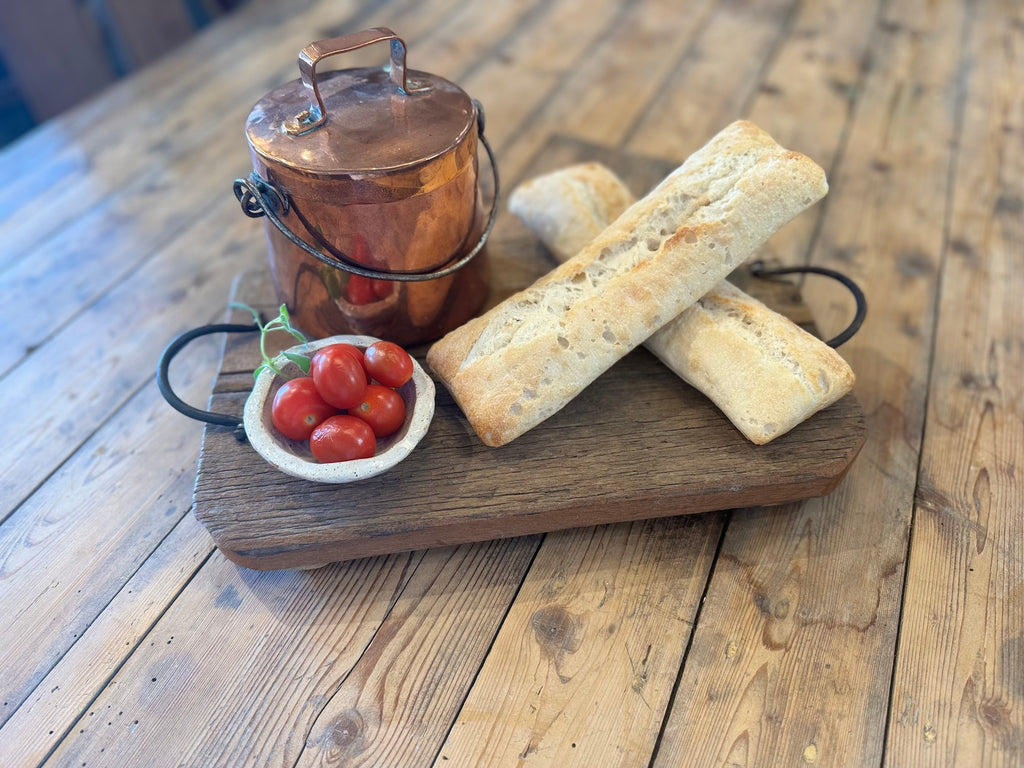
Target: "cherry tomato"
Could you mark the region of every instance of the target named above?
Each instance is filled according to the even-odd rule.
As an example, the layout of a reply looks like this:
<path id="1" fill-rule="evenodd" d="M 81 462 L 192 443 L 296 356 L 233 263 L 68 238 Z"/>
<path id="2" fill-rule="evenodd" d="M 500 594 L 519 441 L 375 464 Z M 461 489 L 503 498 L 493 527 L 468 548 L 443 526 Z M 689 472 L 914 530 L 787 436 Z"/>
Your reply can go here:
<path id="1" fill-rule="evenodd" d="M 345 409 L 357 406 L 361 401 L 367 385 L 367 376 L 357 356 L 350 353 L 351 345 L 333 344 L 318 350 L 311 359 L 310 374 L 322 398 L 328 403 L 339 409 Z"/>
<path id="2" fill-rule="evenodd" d="M 397 432 L 404 422 L 406 409 L 404 400 L 398 392 L 391 388 L 377 384 L 368 384 L 362 402 L 357 406 L 348 410 L 349 414 L 360 418 L 369 424 L 377 438 L 385 437 Z"/>
<path id="3" fill-rule="evenodd" d="M 359 364 L 361 368 L 363 364 L 363 350 L 351 344 L 343 343 L 338 343 L 330 346 L 339 348 L 335 352 L 340 351 L 344 351 L 355 359 Z"/>
<path id="4" fill-rule="evenodd" d="M 309 439 L 310 448 L 315 458 L 322 463 L 331 463 L 372 457 L 376 451 L 376 441 L 371 427 L 364 421 L 354 416 L 342 414 L 329 417 L 314 429 Z"/>
<path id="5" fill-rule="evenodd" d="M 367 373 L 381 384 L 390 387 L 398 387 L 406 383 L 412 377 L 413 369 L 412 359 L 406 351 L 398 345 L 387 341 L 378 341 L 367 348 L 364 353 L 364 366 Z"/>
<path id="6" fill-rule="evenodd" d="M 272 403 L 271 418 L 274 427 L 284 436 L 293 440 L 307 440 L 315 427 L 329 417 L 337 413 L 337 409 L 325 402 L 318 392 L 312 379 L 308 377 L 301 377 L 286 381 L 278 390 Z"/>

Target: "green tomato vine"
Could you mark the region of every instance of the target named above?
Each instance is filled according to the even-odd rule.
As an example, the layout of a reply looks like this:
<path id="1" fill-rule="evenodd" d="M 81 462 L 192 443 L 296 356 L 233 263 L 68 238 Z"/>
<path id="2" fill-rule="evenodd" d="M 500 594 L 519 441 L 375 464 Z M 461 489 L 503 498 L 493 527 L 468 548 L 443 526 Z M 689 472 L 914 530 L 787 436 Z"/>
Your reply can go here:
<path id="1" fill-rule="evenodd" d="M 304 375 L 309 375 L 311 361 L 309 356 L 285 351 L 271 357 L 267 350 L 267 336 L 274 331 L 285 331 L 305 345 L 309 341 L 304 334 L 292 325 L 289 313 L 285 304 L 280 305 L 278 316 L 264 324 L 260 313 L 250 306 L 239 302 L 233 302 L 228 306 L 249 312 L 253 317 L 255 323 L 260 332 L 260 348 L 262 363 L 254 370 L 254 377 L 258 377 L 263 370 L 269 369 L 279 376 L 286 377 L 282 369 L 289 362 L 296 364 Z"/>

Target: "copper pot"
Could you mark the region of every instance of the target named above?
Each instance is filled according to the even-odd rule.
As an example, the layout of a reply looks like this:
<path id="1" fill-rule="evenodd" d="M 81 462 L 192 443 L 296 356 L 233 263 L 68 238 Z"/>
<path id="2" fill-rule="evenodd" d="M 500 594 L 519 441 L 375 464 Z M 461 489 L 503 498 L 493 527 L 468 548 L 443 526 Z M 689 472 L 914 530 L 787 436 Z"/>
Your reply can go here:
<path id="1" fill-rule="evenodd" d="M 370 335 L 409 345 L 438 338 L 478 313 L 489 292 L 489 271 L 484 247 L 497 211 L 498 179 L 493 154 L 483 135 L 482 107 L 454 84 L 435 75 L 405 69 L 405 43 L 388 28 L 378 28 L 310 44 L 299 55 L 300 78 L 270 92 L 250 111 L 246 131 L 255 170 L 248 179 L 235 180 L 235 192 L 248 216 L 265 216 L 271 269 L 278 296 L 301 329 L 315 337 L 343 334 Z M 360 68 L 317 74 L 320 60 L 383 41 L 390 42 L 390 66 L 383 68 Z M 487 150 L 494 179 L 493 201 L 486 211 L 478 175 L 477 141 Z"/>

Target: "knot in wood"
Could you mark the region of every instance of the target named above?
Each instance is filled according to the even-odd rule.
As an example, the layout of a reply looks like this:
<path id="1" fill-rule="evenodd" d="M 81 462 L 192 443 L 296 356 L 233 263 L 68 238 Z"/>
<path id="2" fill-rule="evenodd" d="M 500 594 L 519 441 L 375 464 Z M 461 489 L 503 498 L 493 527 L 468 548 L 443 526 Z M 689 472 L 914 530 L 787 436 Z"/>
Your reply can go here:
<path id="1" fill-rule="evenodd" d="M 338 717 L 326 735 L 326 740 L 330 748 L 336 749 L 348 753 L 357 752 L 361 750 L 365 728 L 362 716 L 355 710 L 349 710 Z"/>
<path id="2" fill-rule="evenodd" d="M 531 618 L 531 625 L 534 631 L 538 642 L 545 653 L 552 656 L 557 656 L 566 652 L 572 653 L 579 649 L 582 640 L 581 623 L 578 617 L 574 616 L 560 606 L 544 606 L 536 611 Z"/>

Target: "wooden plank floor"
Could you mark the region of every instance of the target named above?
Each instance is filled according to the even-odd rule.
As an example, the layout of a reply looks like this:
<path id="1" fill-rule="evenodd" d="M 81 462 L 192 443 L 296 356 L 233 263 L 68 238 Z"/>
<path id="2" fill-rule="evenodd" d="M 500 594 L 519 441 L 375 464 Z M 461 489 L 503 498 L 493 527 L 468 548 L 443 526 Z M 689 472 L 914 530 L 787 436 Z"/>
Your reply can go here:
<path id="1" fill-rule="evenodd" d="M 167 58 L 0 152 L 0 298 L 8 319 L 0 346 L 0 399 L 6 428 L 0 450 L 0 766 L 652 766 L 1024 766 L 1024 78 L 1024 7 L 1014 0 L 496 0 L 252 0 Z M 160 349 L 179 331 L 222 317 L 235 276 L 266 265 L 262 225 L 241 215 L 230 182 L 250 169 L 242 126 L 253 103 L 272 87 L 296 76 L 295 55 L 309 41 L 379 25 L 393 26 L 408 43 L 410 65 L 454 79 L 483 104 L 507 192 L 518 181 L 575 157 L 564 148 L 588 143 L 653 161 L 680 161 L 731 120 L 746 116 L 827 169 L 829 197 L 781 231 L 764 250 L 768 259 L 838 268 L 858 280 L 871 301 L 865 327 L 840 351 L 857 373 L 856 393 L 868 422 L 868 441 L 840 488 L 823 500 L 602 526 L 376 557 L 309 571 L 252 572 L 229 563 L 190 513 L 202 429 L 164 404 L 153 376 Z M 503 213 L 493 235 L 502 268 L 494 280 L 498 294 L 551 267 L 550 258 L 518 222 Z M 218 341 L 206 339 L 175 362 L 171 380 L 189 402 L 206 400 L 222 354 Z M 809 276 L 802 294 L 824 336 L 845 326 L 852 308 L 842 290 Z"/>

